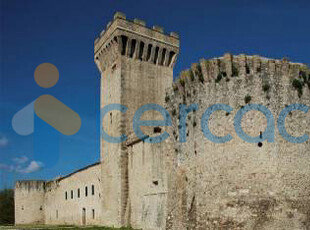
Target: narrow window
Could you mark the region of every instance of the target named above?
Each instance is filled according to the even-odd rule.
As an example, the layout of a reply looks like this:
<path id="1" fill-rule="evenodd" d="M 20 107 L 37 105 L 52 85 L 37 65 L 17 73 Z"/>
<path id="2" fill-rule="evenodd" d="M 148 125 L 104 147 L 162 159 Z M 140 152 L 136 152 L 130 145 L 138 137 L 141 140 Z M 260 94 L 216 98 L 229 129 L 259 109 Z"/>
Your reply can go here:
<path id="1" fill-rule="evenodd" d="M 78 187 L 77 193 L 77 197 L 80 198 L 80 189 Z"/>
<path id="2" fill-rule="evenodd" d="M 128 38 L 127 37 L 122 35 L 121 37 L 122 41 L 122 49 L 121 54 L 124 55 L 126 51 L 127 43 Z"/>
<path id="3" fill-rule="evenodd" d="M 147 52 L 147 56 L 146 61 L 148 61 L 149 60 L 151 56 L 152 44 L 149 44 L 148 47 Z"/>
<path id="4" fill-rule="evenodd" d="M 95 209 L 92 209 L 92 218 L 95 219 Z"/>
<path id="5" fill-rule="evenodd" d="M 141 61 L 142 59 L 144 48 L 144 42 L 140 42 L 139 56 L 138 57 Z"/>
<path id="6" fill-rule="evenodd" d="M 168 66 L 170 66 L 173 58 L 175 54 L 175 52 L 171 51 L 170 50 L 169 57 Z"/>
<path id="7" fill-rule="evenodd" d="M 165 47 L 162 52 L 162 56 L 160 61 L 159 64 L 162 65 L 164 64 L 164 62 L 167 50 L 166 49 Z"/>
<path id="8" fill-rule="evenodd" d="M 56 210 L 56 219 L 58 219 L 58 210 Z"/>
<path id="9" fill-rule="evenodd" d="M 71 199 L 73 199 L 73 190 L 71 190 Z"/>
<path id="10" fill-rule="evenodd" d="M 134 38 L 131 43 L 131 46 L 130 57 L 134 57 L 133 56 L 135 52 L 136 46 L 136 41 Z"/>
<path id="11" fill-rule="evenodd" d="M 155 49 L 155 53 L 154 57 L 155 55 L 154 60 L 154 64 L 156 64 L 158 57 L 159 51 L 159 47 L 156 47 Z"/>
<path id="12" fill-rule="evenodd" d="M 68 196 L 67 192 L 65 192 L 65 200 L 67 200 Z"/>
<path id="13" fill-rule="evenodd" d="M 93 184 L 92 186 L 92 195 L 96 194 L 95 193 L 95 189 Z"/>
<path id="14" fill-rule="evenodd" d="M 85 195 L 87 198 L 88 194 L 88 189 L 86 185 L 85 190 Z"/>

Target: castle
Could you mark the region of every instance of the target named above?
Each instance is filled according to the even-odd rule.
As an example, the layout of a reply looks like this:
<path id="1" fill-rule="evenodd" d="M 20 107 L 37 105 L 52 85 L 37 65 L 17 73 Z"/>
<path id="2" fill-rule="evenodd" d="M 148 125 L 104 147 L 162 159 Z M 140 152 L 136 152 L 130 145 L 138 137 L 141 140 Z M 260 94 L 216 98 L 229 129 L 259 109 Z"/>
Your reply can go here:
<path id="1" fill-rule="evenodd" d="M 275 128 L 274 142 L 264 141 L 257 143 L 247 143 L 238 136 L 234 128 L 234 118 L 238 110 L 249 104 L 260 104 L 266 106 L 274 116 L 275 126 L 281 110 L 291 104 L 310 105 L 310 71 L 306 65 L 290 62 L 286 59 L 277 60 L 254 56 L 226 54 L 222 57 L 208 60 L 202 60 L 180 74 L 179 79 L 173 83 L 173 69 L 179 50 L 179 38 L 176 33 L 164 34 L 163 28 L 158 26 L 147 28 L 144 21 L 138 19 L 126 20 L 126 15 L 117 12 L 113 20 L 95 41 L 94 56 L 95 62 L 101 74 L 101 86 L 100 103 L 101 109 L 110 104 L 121 104 L 127 106 L 127 111 L 111 111 L 104 116 L 100 125 L 110 136 L 117 137 L 125 133 L 128 139 L 121 143 L 109 143 L 101 137 L 100 146 L 100 162 L 86 167 L 63 177 L 49 181 L 17 181 L 15 188 L 15 208 L 16 224 L 61 224 L 118 226 L 129 226 L 140 229 L 310 229 L 310 150 L 309 139 L 305 142 L 297 144 L 285 140 Z M 137 139 L 131 123 L 135 112 L 140 106 L 151 103 L 160 105 L 168 110 L 172 120 L 172 126 L 160 127 L 142 127 L 145 139 Z M 227 104 L 234 109 L 229 112 L 217 110 L 209 118 L 209 128 L 213 135 L 221 137 L 230 134 L 232 138 L 229 142 L 221 144 L 212 142 L 206 138 L 201 130 L 201 118 L 205 109 L 217 103 Z M 296 137 L 310 133 L 310 114 L 297 110 L 289 113 L 285 121 L 286 131 Z M 266 116 L 257 111 L 249 111 L 242 118 L 242 129 L 250 136 L 261 136 L 267 126 Z M 180 123 L 179 104 L 199 104 L 196 110 L 189 110 L 186 119 L 186 142 L 181 142 L 179 133 Z M 162 114 L 152 110 L 144 113 L 141 120 L 162 120 Z M 149 143 L 145 140 L 168 131 L 170 137 L 161 143 Z"/>

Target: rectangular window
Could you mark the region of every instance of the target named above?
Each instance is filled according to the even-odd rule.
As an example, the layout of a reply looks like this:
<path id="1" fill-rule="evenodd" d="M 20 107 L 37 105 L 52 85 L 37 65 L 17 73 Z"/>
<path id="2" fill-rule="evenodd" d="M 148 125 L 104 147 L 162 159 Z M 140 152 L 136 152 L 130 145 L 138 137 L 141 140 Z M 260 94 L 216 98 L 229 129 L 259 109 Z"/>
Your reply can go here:
<path id="1" fill-rule="evenodd" d="M 92 209 L 92 218 L 95 219 L 95 209 Z"/>
<path id="2" fill-rule="evenodd" d="M 87 198 L 88 194 L 88 189 L 86 185 L 85 190 L 85 195 Z"/>
<path id="3" fill-rule="evenodd" d="M 78 189 L 77 194 L 78 198 L 80 198 L 80 189 Z"/>
<path id="4" fill-rule="evenodd" d="M 95 193 L 95 189 L 93 184 L 92 186 L 92 195 L 96 194 Z"/>
<path id="5" fill-rule="evenodd" d="M 73 190 L 71 190 L 71 199 L 73 199 Z"/>
<path id="6" fill-rule="evenodd" d="M 67 200 L 68 196 L 67 192 L 65 192 L 65 200 Z"/>
<path id="7" fill-rule="evenodd" d="M 56 219 L 58 219 L 58 210 L 56 210 Z"/>

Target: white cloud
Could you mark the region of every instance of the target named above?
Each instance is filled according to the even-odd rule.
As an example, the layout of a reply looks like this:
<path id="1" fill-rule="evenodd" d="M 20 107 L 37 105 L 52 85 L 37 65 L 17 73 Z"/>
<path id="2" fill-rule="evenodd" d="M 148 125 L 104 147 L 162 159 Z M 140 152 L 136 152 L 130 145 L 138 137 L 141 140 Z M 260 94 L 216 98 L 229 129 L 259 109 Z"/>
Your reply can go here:
<path id="1" fill-rule="evenodd" d="M 42 162 L 36 161 L 31 161 L 28 166 L 24 167 L 23 167 L 19 164 L 13 165 L 9 165 L 1 163 L 0 164 L 0 170 L 4 170 L 10 172 L 15 172 L 25 174 L 32 173 L 37 171 L 43 168 L 44 166 Z M 27 159 L 28 161 L 28 158 Z"/>
<path id="2" fill-rule="evenodd" d="M 0 164 L 0 169 L 4 170 L 9 171 L 10 167 L 11 166 L 1 163 Z"/>
<path id="3" fill-rule="evenodd" d="M 26 174 L 29 173 L 35 172 L 43 168 L 43 163 L 38 161 L 31 161 L 29 165 L 25 168 L 22 168 L 16 169 L 18 172 Z"/>
<path id="4" fill-rule="evenodd" d="M 29 159 L 25 156 L 20 156 L 22 157 L 18 157 L 11 159 L 17 164 L 22 164 L 26 163 Z"/>
<path id="5" fill-rule="evenodd" d="M 1 138 L 0 136 L 0 147 L 4 147 L 7 146 L 9 141 L 8 140 L 6 137 L 2 136 Z"/>

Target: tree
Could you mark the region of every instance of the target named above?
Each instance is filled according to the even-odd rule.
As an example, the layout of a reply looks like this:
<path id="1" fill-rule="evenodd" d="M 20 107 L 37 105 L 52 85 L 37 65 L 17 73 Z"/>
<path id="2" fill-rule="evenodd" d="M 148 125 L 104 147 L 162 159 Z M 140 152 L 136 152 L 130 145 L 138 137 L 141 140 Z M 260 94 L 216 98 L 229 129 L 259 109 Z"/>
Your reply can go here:
<path id="1" fill-rule="evenodd" d="M 14 193 L 13 189 L 3 189 L 5 190 L 0 190 L 0 225 L 3 224 L 14 224 Z"/>

